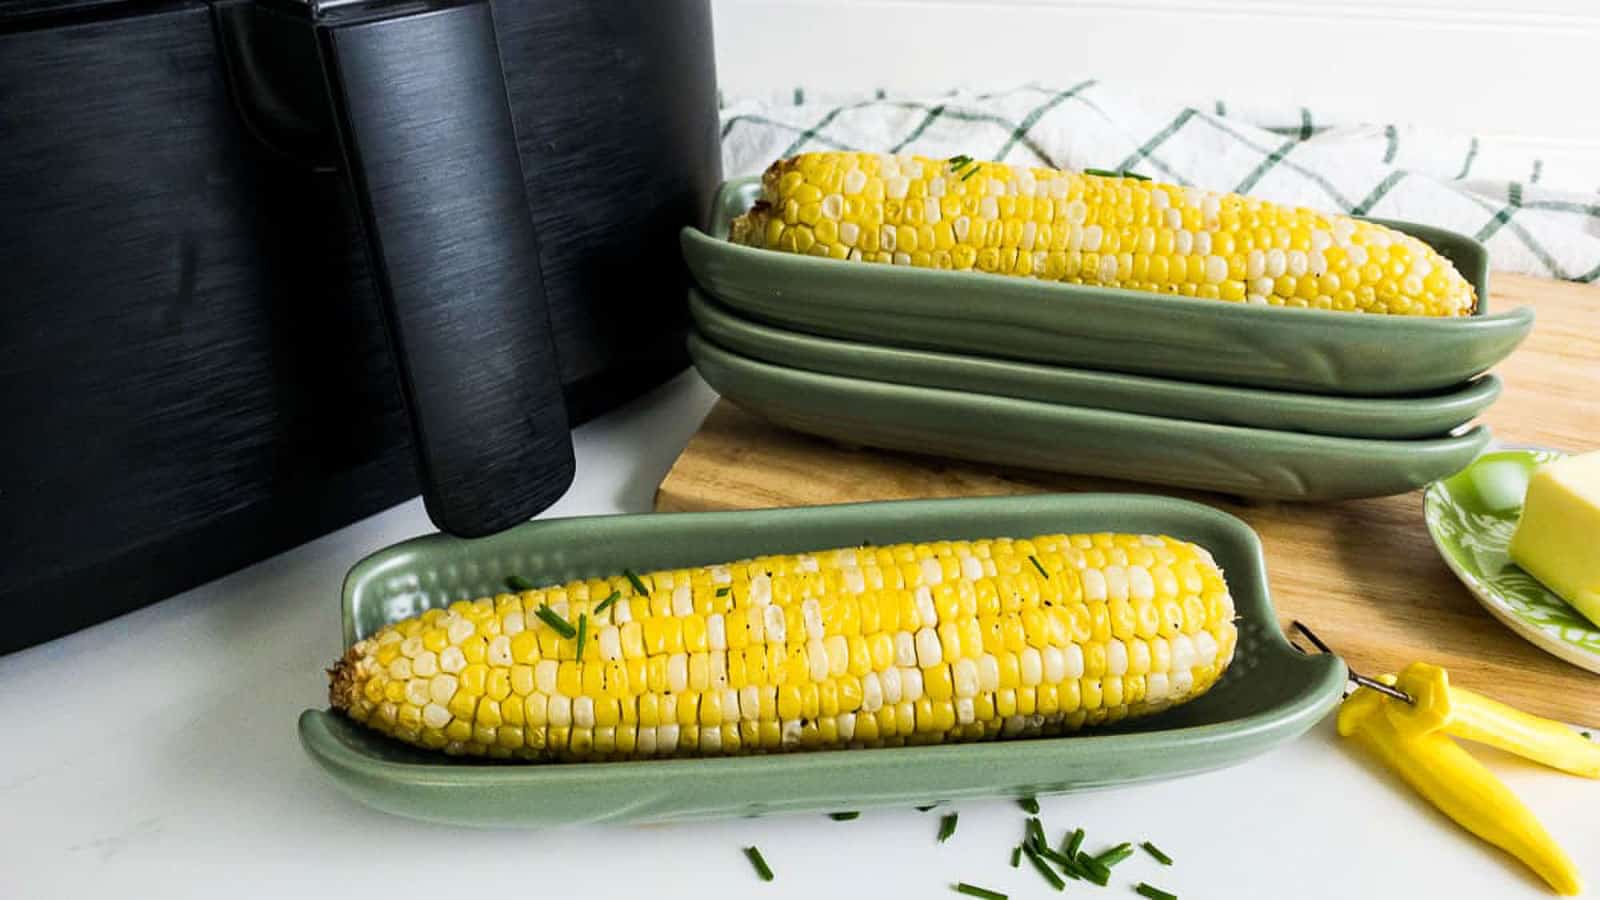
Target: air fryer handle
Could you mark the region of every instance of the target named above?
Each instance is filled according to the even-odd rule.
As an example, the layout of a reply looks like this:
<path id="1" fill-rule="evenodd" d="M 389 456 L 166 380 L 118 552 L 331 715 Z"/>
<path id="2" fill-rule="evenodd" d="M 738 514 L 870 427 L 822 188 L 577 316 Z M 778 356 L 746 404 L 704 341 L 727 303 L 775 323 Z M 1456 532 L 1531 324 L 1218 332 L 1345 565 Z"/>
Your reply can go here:
<path id="1" fill-rule="evenodd" d="M 492 533 L 526 520 L 558 500 L 572 481 L 574 459 L 540 268 L 538 239 L 530 215 L 489 2 L 396 4 L 405 12 L 322 19 L 315 25 L 345 162 L 358 199 L 394 356 L 412 421 L 426 510 L 442 530 L 468 537 Z"/>

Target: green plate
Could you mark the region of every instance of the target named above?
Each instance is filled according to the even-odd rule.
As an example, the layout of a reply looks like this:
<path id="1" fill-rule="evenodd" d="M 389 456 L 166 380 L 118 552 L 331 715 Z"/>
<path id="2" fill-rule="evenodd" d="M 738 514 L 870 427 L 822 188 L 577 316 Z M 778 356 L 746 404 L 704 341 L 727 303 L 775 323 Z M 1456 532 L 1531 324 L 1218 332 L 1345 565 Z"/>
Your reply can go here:
<path id="1" fill-rule="evenodd" d="M 1520 636 L 1553 655 L 1590 671 L 1600 673 L 1600 626 L 1596 626 L 1509 559 L 1507 549 L 1519 518 L 1529 478 L 1537 466 L 1565 455 L 1552 450 L 1510 449 L 1489 453 L 1458 474 L 1429 486 L 1425 493 L 1425 518 L 1430 534 L 1444 561 L 1487 611 Z"/>
<path id="2" fill-rule="evenodd" d="M 1502 383 L 1490 374 L 1444 393 L 1402 398 L 1351 398 L 1206 384 L 893 347 L 820 337 L 766 325 L 740 316 L 691 288 L 688 307 L 701 333 L 718 345 L 760 361 L 816 372 L 925 387 L 968 391 L 1029 400 L 1216 423 L 1350 437 L 1410 438 L 1442 435 L 1475 418 L 1498 397 Z"/>
<path id="3" fill-rule="evenodd" d="M 1207 546 L 1227 575 L 1239 615 L 1236 659 L 1217 687 L 1199 699 L 1150 718 L 1074 736 L 973 744 L 723 758 L 537 765 L 462 761 L 410 748 L 319 708 L 302 713 L 299 733 L 306 751 L 340 788 L 366 804 L 396 814 L 458 825 L 524 827 L 593 822 L 644 822 L 925 803 L 971 797 L 1059 793 L 1167 778 L 1231 765 L 1303 733 L 1339 701 L 1345 680 L 1344 664 L 1330 656 L 1302 656 L 1288 646 L 1276 623 L 1258 538 L 1242 521 L 1208 507 L 1149 495 L 1082 494 L 883 503 L 742 512 L 638 515 L 538 521 L 473 542 L 436 534 L 384 549 L 354 566 L 344 583 L 344 637 L 347 645 L 392 621 L 460 599 L 495 593 L 509 573 L 545 584 L 639 568 L 691 566 L 770 552 L 790 552 L 857 544 L 1107 530 L 1169 534 Z"/>
<path id="4" fill-rule="evenodd" d="M 1406 493 L 1464 468 L 1489 443 L 1490 431 L 1480 426 L 1459 435 L 1433 439 L 1397 441 L 1312 435 L 1173 419 L 822 374 L 760 362 L 720 348 L 696 333 L 689 337 L 690 356 L 704 379 L 725 398 L 782 426 L 842 442 L 1015 467 L 1121 479 L 1269 499 L 1324 500 Z"/>
<path id="5" fill-rule="evenodd" d="M 746 315 L 791 328 L 827 336 L 907 347 L 1240 385 L 1346 395 L 1392 395 L 1448 389 L 1487 370 L 1511 352 L 1533 327 L 1532 307 L 1495 315 L 1484 314 L 1448 320 L 1366 315 L 1244 305 L 975 273 L 847 263 L 734 245 L 725 240 L 730 219 L 746 210 L 760 191 L 754 178 L 727 182 L 719 194 L 709 234 L 688 227 L 680 234 L 684 256 L 696 282 L 714 298 Z M 1487 297 L 1487 254 L 1482 245 L 1465 236 L 1420 225 L 1384 221 L 1433 245 L 1475 283 L 1480 298 Z"/>

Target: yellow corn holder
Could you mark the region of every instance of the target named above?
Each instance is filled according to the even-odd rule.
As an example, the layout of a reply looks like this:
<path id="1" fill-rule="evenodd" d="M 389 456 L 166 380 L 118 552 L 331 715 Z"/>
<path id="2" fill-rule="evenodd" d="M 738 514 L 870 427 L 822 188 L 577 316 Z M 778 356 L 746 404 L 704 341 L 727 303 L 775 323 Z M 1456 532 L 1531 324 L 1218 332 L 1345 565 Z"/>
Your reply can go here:
<path id="1" fill-rule="evenodd" d="M 1376 681 L 1350 673 L 1359 686 L 1343 704 L 1338 717 L 1338 730 L 1384 763 L 1431 803 L 1470 832 L 1516 856 L 1561 895 L 1577 895 L 1583 888 L 1576 866 L 1525 805 L 1479 761 L 1453 740 L 1452 736 L 1483 743 L 1565 772 L 1600 779 L 1600 747 L 1557 722 L 1530 715 L 1468 690 L 1451 686 L 1445 669 L 1420 662 L 1409 665 L 1399 676 L 1383 675 Z M 1298 621 L 1295 626 L 1323 652 L 1331 651 Z"/>

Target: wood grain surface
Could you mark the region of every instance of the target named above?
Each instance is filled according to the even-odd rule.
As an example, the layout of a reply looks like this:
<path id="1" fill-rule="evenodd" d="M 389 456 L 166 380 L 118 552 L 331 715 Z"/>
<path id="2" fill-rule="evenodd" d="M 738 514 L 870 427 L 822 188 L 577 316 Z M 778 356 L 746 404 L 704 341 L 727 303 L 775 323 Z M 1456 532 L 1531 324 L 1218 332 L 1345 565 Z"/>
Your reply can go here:
<path id="1" fill-rule="evenodd" d="M 1600 677 L 1565 663 L 1528 644 L 1494 620 L 1449 572 L 1433 548 L 1423 522 L 1421 491 L 1394 497 L 1318 504 L 1248 503 L 1220 496 L 1098 479 L 1020 471 L 872 450 L 855 450 L 778 428 L 721 400 L 657 490 L 658 511 L 739 509 L 907 498 L 1088 491 L 1140 491 L 1197 499 L 1243 518 L 1262 534 L 1273 598 L 1282 622 L 1303 619 L 1359 670 L 1376 674 L 1421 658 L 1449 668 L 1455 681 L 1533 712 L 1600 727 Z M 1490 308 L 1498 311 L 1532 303 L 1538 322 L 1526 343 L 1497 370 L 1506 383 L 1504 394 L 1482 419 L 1504 443 L 1541 445 L 1573 451 L 1600 449 L 1600 288 L 1512 275 L 1495 275 Z"/>

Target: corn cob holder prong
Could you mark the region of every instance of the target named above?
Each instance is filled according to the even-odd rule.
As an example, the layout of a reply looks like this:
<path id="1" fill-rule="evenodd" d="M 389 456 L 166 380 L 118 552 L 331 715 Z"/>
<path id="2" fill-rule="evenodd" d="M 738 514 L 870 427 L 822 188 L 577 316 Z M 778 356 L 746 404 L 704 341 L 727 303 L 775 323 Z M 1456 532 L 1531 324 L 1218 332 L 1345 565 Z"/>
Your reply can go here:
<path id="1" fill-rule="evenodd" d="M 1414 662 L 1398 676 L 1385 675 L 1375 680 L 1350 670 L 1350 679 L 1360 686 L 1344 702 L 1338 717 L 1338 733 L 1356 741 L 1404 779 L 1427 800 L 1466 829 L 1517 857 L 1562 895 L 1577 895 L 1583 887 L 1576 866 L 1522 802 L 1485 766 L 1449 738 L 1453 736 L 1478 741 L 1560 770 L 1590 777 L 1600 777 L 1600 748 L 1556 722 L 1533 716 L 1464 689 L 1451 687 L 1443 668 Z M 1293 626 L 1324 653 L 1332 651 L 1305 626 L 1297 621 Z"/>

